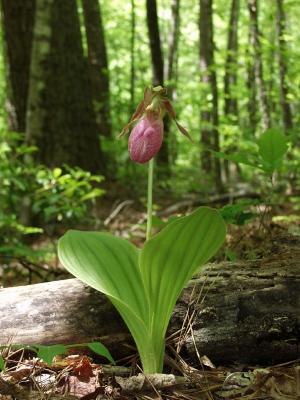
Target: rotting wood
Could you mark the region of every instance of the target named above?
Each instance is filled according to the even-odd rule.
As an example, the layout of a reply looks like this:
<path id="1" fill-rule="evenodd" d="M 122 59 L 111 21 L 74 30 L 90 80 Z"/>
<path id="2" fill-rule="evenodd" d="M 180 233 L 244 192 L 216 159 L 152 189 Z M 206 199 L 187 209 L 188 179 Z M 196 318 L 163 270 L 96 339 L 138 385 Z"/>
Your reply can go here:
<path id="1" fill-rule="evenodd" d="M 229 363 L 233 361 L 243 363 L 265 363 L 269 365 L 278 362 L 288 361 L 300 357 L 299 343 L 300 333 L 300 237 L 279 237 L 261 260 L 206 265 L 199 277 L 191 281 L 177 303 L 170 325 L 169 334 L 177 337 L 187 313 L 193 314 L 192 328 L 182 334 L 182 353 L 185 358 L 197 361 L 197 350 L 200 355 L 206 354 L 214 363 Z M 103 295 L 84 285 L 75 279 L 66 280 L 0 290 L 0 343 L 34 344 L 80 343 L 99 340 L 109 348 L 116 359 L 126 356 L 133 352 L 130 335 L 120 317 L 108 300 Z"/>

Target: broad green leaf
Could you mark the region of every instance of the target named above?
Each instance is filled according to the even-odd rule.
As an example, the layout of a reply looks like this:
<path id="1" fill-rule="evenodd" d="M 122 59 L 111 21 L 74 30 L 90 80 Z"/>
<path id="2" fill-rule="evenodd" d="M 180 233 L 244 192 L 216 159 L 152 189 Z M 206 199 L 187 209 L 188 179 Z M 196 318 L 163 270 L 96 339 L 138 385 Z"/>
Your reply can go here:
<path id="1" fill-rule="evenodd" d="M 63 354 L 67 353 L 67 349 L 64 345 L 58 344 L 56 345 L 51 345 L 47 346 L 39 345 L 34 345 L 37 349 L 37 354 L 38 358 L 40 358 L 49 365 L 51 365 L 54 357 L 59 354 Z"/>
<path id="2" fill-rule="evenodd" d="M 162 372 L 164 349 L 164 335 L 175 303 L 183 287 L 199 267 L 209 259 L 219 248 L 225 238 L 225 224 L 219 213 L 215 210 L 203 207 L 187 217 L 181 218 L 171 223 L 157 235 L 146 243 L 142 252 L 125 240 L 103 233 L 70 231 L 59 240 L 58 249 L 60 259 L 67 270 L 84 282 L 107 295 L 121 315 L 135 339 L 145 373 Z"/>
<path id="3" fill-rule="evenodd" d="M 147 346 L 152 346 L 147 340 L 148 330 L 144 321 L 148 321 L 149 306 L 148 301 L 148 297 L 144 289 L 143 283 L 138 264 L 139 250 L 129 242 L 125 240 L 106 233 L 91 232 L 69 231 L 59 240 L 58 247 L 59 258 L 67 270 L 79 279 L 92 287 L 108 296 L 121 315 L 135 339 L 139 352 L 154 352 Z"/>
<path id="4" fill-rule="evenodd" d="M 93 351 L 99 355 L 104 357 L 108 359 L 112 364 L 115 364 L 115 362 L 109 351 L 102 343 L 98 342 L 93 342 L 89 343 L 85 343 L 68 345 L 65 347 L 69 348 L 88 347 Z"/>
<path id="5" fill-rule="evenodd" d="M 215 254 L 222 244 L 225 238 L 226 230 L 225 224 L 218 211 L 205 207 L 201 207 L 190 215 L 179 219 L 169 224 L 158 234 L 146 243 L 141 253 L 140 265 L 143 278 L 146 289 L 149 293 L 150 303 L 150 318 L 149 322 L 158 354 L 160 354 L 160 363 L 162 363 L 164 345 L 163 341 L 172 311 L 179 296 L 183 288 L 199 268 Z"/>
<path id="6" fill-rule="evenodd" d="M 275 170 L 279 168 L 282 162 L 284 156 L 288 149 L 287 142 L 287 138 L 279 130 L 275 129 L 269 129 L 261 135 L 258 141 L 259 151 L 262 161 L 265 172 L 272 174 Z"/>
<path id="7" fill-rule="evenodd" d="M 3 371 L 5 367 L 5 362 L 2 356 L 0 354 L 0 371 Z"/>
<path id="8" fill-rule="evenodd" d="M 112 364 L 115 364 L 115 362 L 113 358 L 108 350 L 104 345 L 99 342 L 94 342 L 90 343 L 87 343 L 87 346 L 93 351 L 99 355 L 104 357 L 108 359 Z"/>
<path id="9" fill-rule="evenodd" d="M 144 293 L 141 289 L 143 285 L 138 266 L 138 256 L 139 250 L 129 242 L 125 240 L 106 233 L 90 232 L 84 232 L 72 230 L 66 233 L 59 241 L 58 246 L 58 251 L 60 259 L 68 271 L 84 282 L 103 293 L 132 310 L 140 317 L 143 317 L 147 311 L 147 303 L 145 299 Z"/>

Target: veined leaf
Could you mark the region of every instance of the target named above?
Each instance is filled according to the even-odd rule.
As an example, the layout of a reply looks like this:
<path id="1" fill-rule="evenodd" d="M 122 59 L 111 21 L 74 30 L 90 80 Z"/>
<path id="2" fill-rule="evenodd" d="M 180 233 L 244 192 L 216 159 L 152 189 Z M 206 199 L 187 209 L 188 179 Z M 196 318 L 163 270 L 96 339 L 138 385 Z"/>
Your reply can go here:
<path id="1" fill-rule="evenodd" d="M 113 358 L 108 350 L 104 345 L 99 342 L 94 342 L 90 343 L 87 343 L 87 346 L 93 351 L 99 355 L 100 355 L 106 358 L 113 364 L 115 364 L 115 362 Z"/>
<path id="2" fill-rule="evenodd" d="M 47 346 L 41 345 L 34 345 L 38 350 L 37 349 L 37 354 L 38 358 L 40 358 L 49 365 L 51 365 L 54 357 L 59 354 L 63 354 L 67 353 L 67 349 L 64 345 L 60 344 L 56 344 L 58 345 L 51 345 Z"/>
<path id="3" fill-rule="evenodd" d="M 188 217 L 181 218 L 169 224 L 161 232 L 146 243 L 141 253 L 137 248 L 127 241 L 105 233 L 70 231 L 59 240 L 58 249 L 60 259 L 68 271 L 87 284 L 107 295 L 119 312 L 130 330 L 138 348 L 145 373 L 162 372 L 164 348 L 164 337 L 171 314 L 176 301 L 183 287 L 199 267 L 209 259 L 219 248 L 225 238 L 225 224 L 219 213 L 206 207 L 202 207 Z"/>
<path id="4" fill-rule="evenodd" d="M 140 265 L 143 278 L 146 289 L 149 293 L 150 303 L 150 324 L 154 342 L 157 347 L 156 350 L 160 356 L 160 363 L 159 368 L 162 368 L 164 345 L 163 339 L 175 304 L 183 288 L 199 268 L 215 254 L 222 244 L 225 238 L 226 230 L 225 224 L 218 211 L 205 207 L 201 207 L 189 216 L 183 217 L 169 224 L 158 234 L 146 243 L 141 253 Z"/>
<path id="5" fill-rule="evenodd" d="M 258 141 L 259 153 L 262 159 L 263 163 L 263 169 L 268 173 L 272 174 L 279 167 L 288 148 L 287 143 L 287 138 L 279 130 L 275 129 L 269 129 L 261 135 Z"/>
<path id="6" fill-rule="evenodd" d="M 5 362 L 2 356 L 0 354 L 0 371 L 4 370 L 5 366 Z"/>
<path id="7" fill-rule="evenodd" d="M 149 330 L 145 324 L 148 320 L 149 306 L 148 297 L 144 289 L 143 283 L 138 264 L 138 260 L 139 250 L 129 242 L 125 240 L 106 233 L 73 231 L 69 231 L 59 240 L 58 247 L 59 258 L 67 270 L 83 282 L 98 290 L 108 296 L 121 315 L 135 339 L 139 352 L 152 353 L 154 352 L 149 348 L 147 338 Z"/>

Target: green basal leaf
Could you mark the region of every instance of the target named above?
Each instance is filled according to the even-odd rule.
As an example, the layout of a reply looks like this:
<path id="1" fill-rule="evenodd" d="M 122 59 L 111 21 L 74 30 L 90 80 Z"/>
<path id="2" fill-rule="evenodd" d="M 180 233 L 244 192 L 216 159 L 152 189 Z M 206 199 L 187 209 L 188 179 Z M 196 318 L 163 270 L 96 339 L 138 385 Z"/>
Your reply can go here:
<path id="1" fill-rule="evenodd" d="M 132 334 L 137 346 L 145 373 L 161 372 L 163 364 L 165 334 L 174 305 L 183 288 L 195 272 L 219 249 L 225 238 L 225 225 L 223 219 L 217 211 L 203 206 L 189 216 L 178 219 L 167 225 L 161 232 L 146 243 L 143 250 L 139 251 L 136 247 L 127 241 L 105 233 L 70 231 L 59 240 L 58 249 L 60 260 L 68 271 L 87 284 L 107 295 L 122 316 Z"/>
<path id="2" fill-rule="evenodd" d="M 5 368 L 5 362 L 2 356 L 0 354 L 0 371 L 3 371 Z"/>
<path id="3" fill-rule="evenodd" d="M 135 340 L 140 353 L 149 353 L 149 357 L 152 357 L 153 351 L 149 347 L 149 341 L 147 341 L 148 329 L 144 321 L 148 321 L 149 306 L 148 297 L 144 289 L 141 275 L 139 269 L 138 262 L 139 250 L 133 245 L 125 240 L 106 233 L 69 231 L 59 240 L 58 247 L 58 252 L 60 260 L 68 271 L 85 283 L 107 295 L 119 312 L 130 330 Z M 146 349 L 145 341 L 148 344 Z"/>
<path id="4" fill-rule="evenodd" d="M 99 342 L 93 342 L 91 343 L 87 343 L 87 346 L 93 351 L 97 354 L 106 358 L 113 364 L 115 365 L 115 362 L 113 358 L 108 350 L 104 345 Z"/>
<path id="5" fill-rule="evenodd" d="M 37 348 L 37 356 L 49 365 L 51 365 L 54 357 L 57 355 L 61 354 L 65 354 L 67 353 L 67 349 L 64 345 L 58 344 L 56 345 L 51 345 L 47 346 L 41 345 L 35 345 L 33 346 Z"/>
<path id="6" fill-rule="evenodd" d="M 261 135 L 258 141 L 259 151 L 262 161 L 262 167 L 265 172 L 272 174 L 275 170 L 279 168 L 282 162 L 284 156 L 288 148 L 287 143 L 287 139 L 281 131 L 274 129 L 269 129 Z"/>
<path id="7" fill-rule="evenodd" d="M 171 315 L 176 302 L 182 290 L 201 265 L 208 261 L 218 250 L 224 241 L 226 232 L 226 227 L 224 222 L 218 211 L 207 207 L 201 207 L 190 215 L 179 219 L 171 223 L 155 236 L 151 240 L 147 241 L 141 254 L 140 265 L 144 283 L 150 299 L 150 319 L 149 324 L 151 328 L 151 334 L 156 347 L 156 350 L 160 358 L 158 367 L 161 372 L 162 367 L 164 348 L 164 338 Z"/>

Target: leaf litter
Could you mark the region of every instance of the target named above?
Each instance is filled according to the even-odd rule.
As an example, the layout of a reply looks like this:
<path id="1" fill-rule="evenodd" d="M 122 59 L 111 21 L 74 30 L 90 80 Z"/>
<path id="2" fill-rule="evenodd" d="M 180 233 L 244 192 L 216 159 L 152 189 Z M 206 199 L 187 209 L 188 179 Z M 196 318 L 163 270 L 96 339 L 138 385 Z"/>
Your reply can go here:
<path id="1" fill-rule="evenodd" d="M 260 399 L 291 400 L 299 398 L 300 394 L 300 360 L 265 368 L 241 365 L 228 367 L 216 367 L 208 357 L 202 356 L 199 360 L 198 368 L 188 365 L 178 354 L 174 359 L 167 355 L 168 372 L 177 372 L 175 373 L 146 375 L 139 373 L 132 375 L 133 371 L 138 371 L 138 367 L 134 369 L 120 366 L 112 366 L 93 363 L 91 359 L 85 355 L 55 356 L 51 367 L 37 358 L 27 359 L 25 355 L 21 360 L 14 362 L 6 355 L 6 369 L 0 375 L 0 400 L 73 400 L 77 399 L 86 400 L 98 400 L 102 399 L 121 400 L 137 399 L 144 400 L 152 399 L 171 400 L 203 400 Z M 172 354 L 178 353 L 174 349 Z"/>

